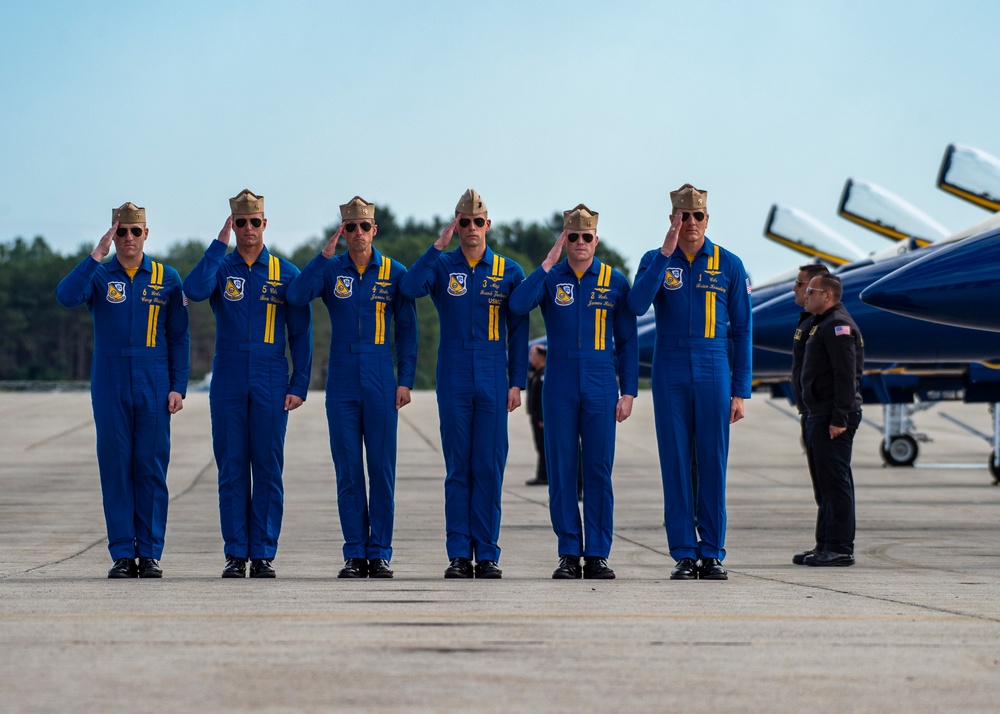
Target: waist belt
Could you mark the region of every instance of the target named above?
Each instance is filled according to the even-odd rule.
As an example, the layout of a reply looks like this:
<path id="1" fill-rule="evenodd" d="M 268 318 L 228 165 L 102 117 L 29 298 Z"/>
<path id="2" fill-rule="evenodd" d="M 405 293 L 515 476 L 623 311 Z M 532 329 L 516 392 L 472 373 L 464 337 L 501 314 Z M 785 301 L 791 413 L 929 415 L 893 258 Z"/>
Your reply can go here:
<path id="1" fill-rule="evenodd" d="M 227 344 L 224 346 L 217 346 L 216 354 L 247 352 L 270 352 L 284 354 L 285 350 L 284 344 L 274 344 L 259 342 L 241 342 L 243 343 Z"/>
<path id="2" fill-rule="evenodd" d="M 709 350 L 717 350 L 724 351 L 728 349 L 729 339 L 724 337 L 716 338 L 692 337 L 682 337 L 660 336 L 658 335 L 655 341 L 656 345 L 670 348 L 693 347 Z"/>
<path id="3" fill-rule="evenodd" d="M 149 359 L 160 358 L 167 359 L 167 353 L 165 348 L 139 346 L 130 346 L 128 347 L 98 347 L 95 351 L 95 356 L 108 357 L 122 357 L 145 358 Z"/>
<path id="4" fill-rule="evenodd" d="M 384 344 L 362 343 L 351 343 L 340 341 L 332 341 L 330 347 L 331 354 L 336 353 L 374 353 L 391 352 L 391 346 L 388 342 Z"/>
<path id="5" fill-rule="evenodd" d="M 454 349 L 498 351 L 506 352 L 506 343 L 503 341 L 443 339 L 440 342 L 440 349 Z"/>

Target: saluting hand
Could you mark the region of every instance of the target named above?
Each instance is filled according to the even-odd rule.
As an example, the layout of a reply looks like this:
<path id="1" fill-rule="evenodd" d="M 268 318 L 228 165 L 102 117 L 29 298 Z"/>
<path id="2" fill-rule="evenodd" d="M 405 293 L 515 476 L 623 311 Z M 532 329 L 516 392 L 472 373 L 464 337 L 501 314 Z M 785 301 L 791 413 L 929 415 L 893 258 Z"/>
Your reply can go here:
<path id="1" fill-rule="evenodd" d="M 230 242 L 233 228 L 233 218 L 231 214 L 226 220 L 223 229 L 219 232 L 218 240 L 224 243 L 228 246 Z"/>
<path id="2" fill-rule="evenodd" d="M 546 258 L 542 262 L 541 267 L 546 273 L 550 271 L 553 266 L 558 263 L 561 257 L 563 248 L 566 242 L 567 230 L 563 229 Z"/>
<path id="3" fill-rule="evenodd" d="M 168 412 L 171 414 L 175 414 L 183 408 L 183 398 L 179 392 L 171 391 L 168 395 Z"/>
<path id="4" fill-rule="evenodd" d="M 328 242 L 321 252 L 322 255 L 327 258 L 331 258 L 335 255 L 337 246 L 340 239 L 344 232 L 344 223 L 342 223 L 330 238 Z"/>
<path id="5" fill-rule="evenodd" d="M 96 261 L 100 262 L 109 254 L 114 235 L 120 223 L 115 220 L 109 230 L 104 234 L 91 254 Z"/>
<path id="6" fill-rule="evenodd" d="M 665 236 L 663 244 L 661 248 L 661 253 L 668 257 L 673 253 L 676 248 L 678 242 L 681 224 L 682 224 L 682 217 L 680 212 L 675 212 L 671 218 L 671 224 Z"/>
<path id="7" fill-rule="evenodd" d="M 443 230 L 438 240 L 434 243 L 434 247 L 440 250 L 444 250 L 449 245 L 458 225 L 458 218 L 456 217 Z"/>
<path id="8" fill-rule="evenodd" d="M 397 411 L 411 402 L 411 391 L 408 387 L 402 386 L 398 386 L 396 392 L 396 399 L 395 404 Z"/>

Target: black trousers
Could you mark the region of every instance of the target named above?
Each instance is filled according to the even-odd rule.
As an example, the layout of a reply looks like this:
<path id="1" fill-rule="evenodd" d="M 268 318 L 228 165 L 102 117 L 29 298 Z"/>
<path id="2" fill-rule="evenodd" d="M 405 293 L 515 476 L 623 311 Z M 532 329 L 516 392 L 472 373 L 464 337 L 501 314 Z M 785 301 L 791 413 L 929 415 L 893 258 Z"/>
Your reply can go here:
<path id="1" fill-rule="evenodd" d="M 545 458 L 544 435 L 544 428 L 539 426 L 533 417 L 531 423 L 534 441 L 538 457 L 536 473 L 536 479 L 543 481 L 547 481 L 547 474 Z"/>
<path id="2" fill-rule="evenodd" d="M 830 416 L 826 415 L 806 418 L 805 426 L 808 462 L 815 481 L 814 489 L 817 497 L 818 509 L 816 533 L 817 549 L 853 555 L 855 532 L 855 504 L 853 476 L 851 466 L 853 439 L 861 420 L 861 411 L 848 414 L 846 431 L 834 439 L 829 436 Z"/>

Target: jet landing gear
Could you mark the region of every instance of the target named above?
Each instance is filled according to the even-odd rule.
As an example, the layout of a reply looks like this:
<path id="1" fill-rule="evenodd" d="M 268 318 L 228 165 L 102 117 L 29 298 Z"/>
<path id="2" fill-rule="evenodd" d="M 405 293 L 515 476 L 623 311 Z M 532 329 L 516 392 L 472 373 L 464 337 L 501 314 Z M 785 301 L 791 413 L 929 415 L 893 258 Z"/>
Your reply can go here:
<path id="1" fill-rule="evenodd" d="M 942 412 L 941 416 L 993 445 L 987 463 L 988 470 L 993 480 L 993 486 L 1000 485 L 1000 403 L 990 403 L 989 409 L 992 419 L 993 435 L 985 434 Z"/>
<path id="2" fill-rule="evenodd" d="M 925 442 L 930 439 L 925 435 L 914 431 L 914 425 L 911 417 L 914 412 L 930 408 L 933 402 L 922 402 L 914 405 L 892 403 L 883 405 L 884 418 L 883 437 L 879 450 L 884 465 L 895 467 L 912 467 L 919 454 L 918 440 Z"/>

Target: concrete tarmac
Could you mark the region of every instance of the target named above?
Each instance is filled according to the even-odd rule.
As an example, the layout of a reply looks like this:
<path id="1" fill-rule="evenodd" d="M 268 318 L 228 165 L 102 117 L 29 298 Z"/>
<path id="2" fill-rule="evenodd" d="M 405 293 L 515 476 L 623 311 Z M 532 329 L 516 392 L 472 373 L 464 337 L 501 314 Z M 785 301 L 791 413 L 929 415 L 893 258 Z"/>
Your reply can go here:
<path id="1" fill-rule="evenodd" d="M 285 468 L 286 504 L 275 580 L 222 580 L 223 561 L 207 395 L 193 392 L 173 420 L 170 507 L 162 580 L 107 581 L 108 556 L 88 394 L 0 394 L 0 706 L 6 711 L 373 711 L 996 712 L 1000 695 L 1000 497 L 985 466 L 990 446 L 938 416 L 943 410 L 988 432 L 990 421 L 984 405 L 943 404 L 915 419 L 934 441 L 923 445 L 917 468 L 882 468 L 876 431 L 863 426 L 855 442 L 854 463 L 858 505 L 857 566 L 824 570 L 791 565 L 792 553 L 812 546 L 815 507 L 798 440 L 798 425 L 785 404 L 756 394 L 747 404 L 747 419 L 733 427 L 729 477 L 728 582 L 671 582 L 650 393 L 641 393 L 632 418 L 619 427 L 615 471 L 614 581 L 554 581 L 549 577 L 558 560 L 543 488 L 523 485 L 533 474 L 535 456 L 523 408 L 511 415 L 511 450 L 505 480 L 500 581 L 444 581 L 443 465 L 434 393 L 419 393 L 401 413 L 393 580 L 338 581 L 342 545 L 322 392 L 290 415 Z M 875 406 L 865 416 L 882 421 Z"/>

